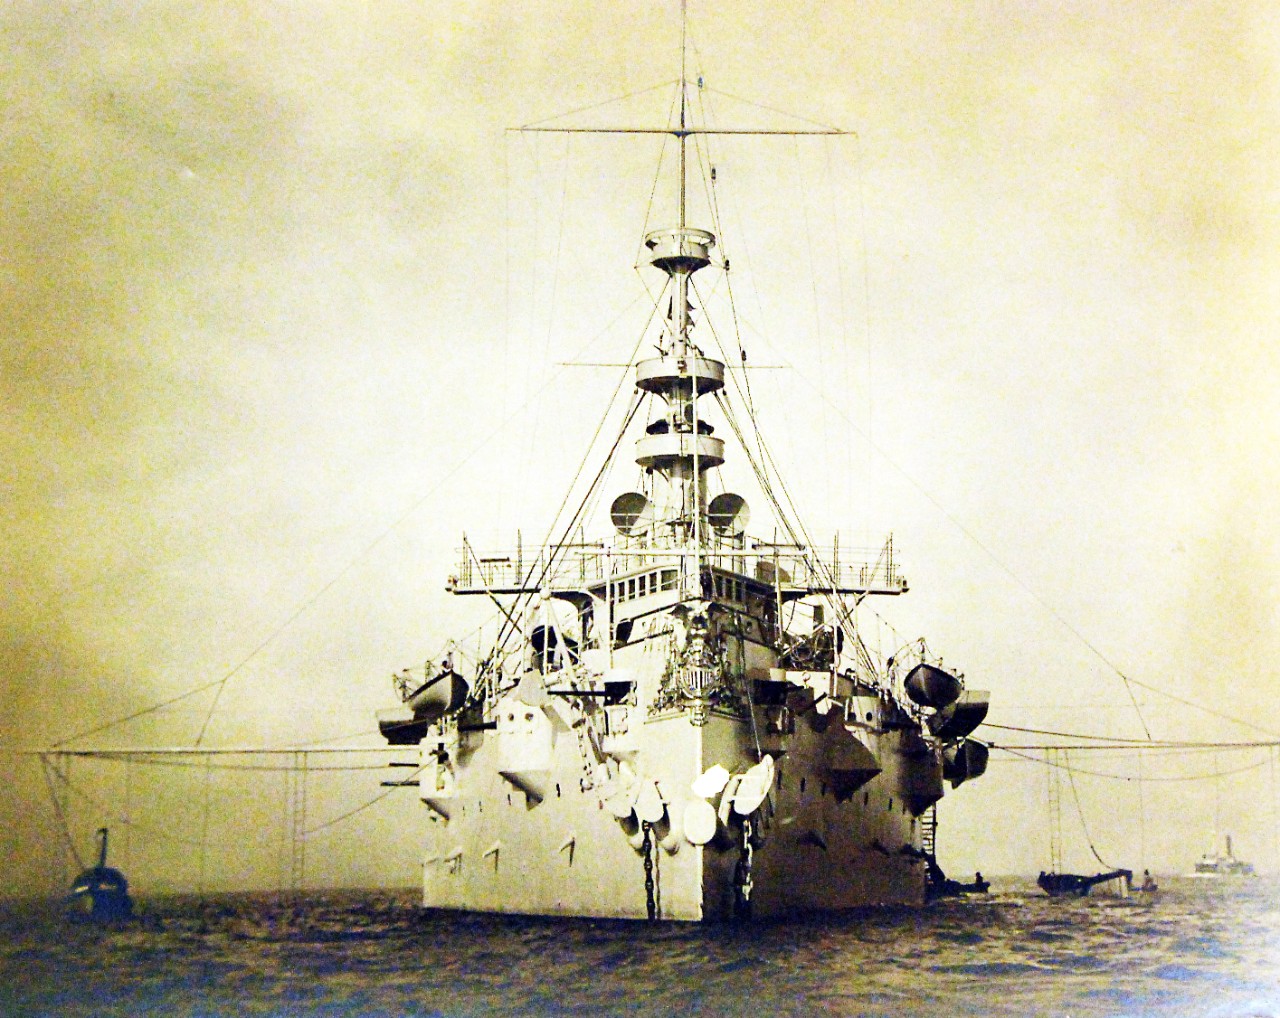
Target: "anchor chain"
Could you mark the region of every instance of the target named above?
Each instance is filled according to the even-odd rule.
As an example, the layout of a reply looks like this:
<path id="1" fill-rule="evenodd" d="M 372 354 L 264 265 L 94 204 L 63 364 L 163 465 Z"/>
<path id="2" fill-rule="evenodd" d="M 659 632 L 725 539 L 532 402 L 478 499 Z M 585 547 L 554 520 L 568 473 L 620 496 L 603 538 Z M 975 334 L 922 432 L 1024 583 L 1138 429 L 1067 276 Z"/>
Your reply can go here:
<path id="1" fill-rule="evenodd" d="M 595 752 L 596 748 L 596 741 L 591 737 L 595 734 L 592 720 L 585 709 L 573 727 L 577 740 L 578 747 L 582 762 L 583 773 L 580 779 L 580 787 L 583 792 L 591 790 L 595 785 L 595 767 L 598 762 L 598 757 Z"/>
<path id="2" fill-rule="evenodd" d="M 653 847 L 650 822 L 643 822 L 643 839 L 642 848 L 644 860 L 645 883 L 647 916 L 649 921 L 655 921 L 657 917 L 657 909 L 655 891 L 653 852 Z"/>
<path id="3" fill-rule="evenodd" d="M 753 831 L 750 817 L 743 819 L 743 833 L 741 854 L 735 868 L 734 880 L 735 888 L 735 913 L 738 918 L 747 919 L 751 918 L 751 898 L 753 887 L 752 865 L 753 859 L 752 835 Z"/>

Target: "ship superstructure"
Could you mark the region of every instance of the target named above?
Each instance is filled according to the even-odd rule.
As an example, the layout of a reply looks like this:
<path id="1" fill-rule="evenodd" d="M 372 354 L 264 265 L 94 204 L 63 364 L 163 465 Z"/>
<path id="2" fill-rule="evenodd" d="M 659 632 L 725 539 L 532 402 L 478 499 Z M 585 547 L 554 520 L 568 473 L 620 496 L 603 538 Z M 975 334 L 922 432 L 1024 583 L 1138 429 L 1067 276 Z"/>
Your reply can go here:
<path id="1" fill-rule="evenodd" d="M 634 395 L 621 431 L 644 423 L 633 450 L 644 483 L 611 499 L 612 534 L 588 541 L 579 515 L 549 547 L 478 550 L 467 541 L 447 586 L 455 594 L 488 598 L 499 606 L 497 632 L 488 649 L 468 665 L 453 651 L 397 681 L 405 706 L 380 720 L 388 742 L 418 748 L 416 786 L 427 818 L 423 865 L 424 904 L 429 907 L 497 912 L 696 920 L 923 901 L 939 872 L 933 857 L 934 807 L 944 790 L 983 773 L 987 747 L 967 737 L 985 718 L 988 697 L 938 665 L 919 642 L 878 663 L 859 635 L 854 607 L 866 596 L 897 596 L 908 590 L 889 538 L 873 557 L 854 559 L 834 541 L 820 549 L 774 495 L 767 468 L 726 388 L 726 364 L 699 346 L 692 318 L 695 273 L 729 268 L 715 257 L 717 236 L 686 224 L 686 143 L 704 130 L 687 126 L 683 72 L 677 125 L 664 130 L 678 140 L 680 164 L 677 225 L 646 234 L 647 263 L 667 277 L 656 354 L 634 362 Z M 752 536 L 746 500 L 728 491 L 710 498 L 708 481 L 730 454 L 708 415 L 728 423 L 771 506 L 773 536 Z"/>
<path id="2" fill-rule="evenodd" d="M 1217 879 L 1215 878 L 1250 877 L 1255 873 L 1253 864 L 1239 859 L 1234 855 L 1231 835 L 1225 835 L 1225 850 L 1219 853 L 1216 846 L 1208 851 L 1196 862 L 1192 871 L 1188 876 L 1196 878 Z"/>

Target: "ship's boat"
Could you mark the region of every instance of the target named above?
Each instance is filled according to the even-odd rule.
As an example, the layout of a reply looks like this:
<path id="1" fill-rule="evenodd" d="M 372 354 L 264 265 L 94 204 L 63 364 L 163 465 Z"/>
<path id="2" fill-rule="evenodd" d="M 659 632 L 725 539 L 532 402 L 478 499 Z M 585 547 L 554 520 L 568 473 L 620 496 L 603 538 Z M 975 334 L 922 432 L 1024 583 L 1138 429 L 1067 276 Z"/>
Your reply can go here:
<path id="1" fill-rule="evenodd" d="M 1132 886 L 1132 871 L 1125 869 L 1118 869 L 1091 875 L 1050 872 L 1041 872 L 1037 881 L 1039 887 L 1051 897 L 1062 897 L 1066 896 L 1081 897 L 1087 896 L 1092 888 L 1098 885 L 1115 882 L 1123 897 Z"/>
<path id="2" fill-rule="evenodd" d="M 128 919 L 132 916 L 133 903 L 128 891 L 128 883 L 124 875 L 119 870 L 106 865 L 108 845 L 108 828 L 100 828 L 97 832 L 99 843 L 99 855 L 97 864 L 82 871 L 73 882 L 68 899 L 70 915 L 74 918 L 104 921 Z"/>
<path id="3" fill-rule="evenodd" d="M 941 897 L 951 897 L 974 894 L 987 894 L 990 888 L 990 883 L 981 877 L 981 873 L 977 873 L 974 880 L 969 882 L 958 881 L 950 878 L 944 878 L 939 886 L 934 892 L 934 896 Z"/>
<path id="4" fill-rule="evenodd" d="M 464 703 L 469 687 L 465 679 L 451 668 L 451 664 L 445 663 L 440 672 L 408 695 L 405 702 L 416 720 L 432 722 L 460 708 Z"/>
<path id="5" fill-rule="evenodd" d="M 470 688 L 465 678 L 453 669 L 451 658 L 440 663 L 440 669 L 420 684 L 415 684 L 407 671 L 396 677 L 395 685 L 402 701 L 403 707 L 380 712 L 378 719 L 380 732 L 390 745 L 418 745 L 434 721 L 462 708 Z"/>
<path id="6" fill-rule="evenodd" d="M 930 663 L 922 662 L 911 669 L 904 681 L 904 688 L 911 700 L 920 705 L 937 709 L 948 707 L 958 699 L 963 689 L 963 683 L 960 678 Z"/>
<path id="7" fill-rule="evenodd" d="M 699 920 L 926 901 L 935 807 L 945 790 L 982 774 L 987 748 L 971 736 L 986 714 L 988 696 L 939 664 L 920 641 L 881 661 L 860 635 L 857 605 L 866 598 L 901 596 L 907 589 L 891 538 L 864 557 L 815 541 L 785 500 L 743 390 L 742 369 L 712 355 L 694 324 L 696 272 L 728 273 L 714 233 L 686 222 L 686 182 L 715 176 L 686 170 L 687 149 L 696 135 L 716 133 L 687 121 L 689 83 L 681 78 L 677 124 L 660 130 L 674 137 L 681 157 L 677 224 L 644 236 L 645 258 L 666 283 L 654 299 L 653 355 L 631 360 L 634 393 L 609 455 L 624 445 L 632 421 L 640 490 L 621 492 L 610 503 L 611 534 L 587 540 L 588 511 L 604 497 L 605 467 L 555 540 L 546 547 L 478 550 L 466 538 L 448 590 L 498 603 L 499 612 L 475 655 L 453 643 L 443 666 L 396 679 L 403 705 L 379 721 L 390 744 L 418 746 L 415 781 L 424 807 L 423 901 L 427 907 L 492 912 Z M 755 476 L 772 520 L 754 536 L 746 499 L 732 492 L 709 493 L 731 451 L 716 433 L 723 421 Z"/>
<path id="8" fill-rule="evenodd" d="M 1214 848 L 1209 850 L 1196 862 L 1193 871 L 1187 876 L 1206 879 L 1250 877 L 1254 875 L 1254 868 L 1252 864 L 1239 859 L 1234 856 L 1231 836 L 1226 834 L 1224 851 L 1219 852 Z"/>

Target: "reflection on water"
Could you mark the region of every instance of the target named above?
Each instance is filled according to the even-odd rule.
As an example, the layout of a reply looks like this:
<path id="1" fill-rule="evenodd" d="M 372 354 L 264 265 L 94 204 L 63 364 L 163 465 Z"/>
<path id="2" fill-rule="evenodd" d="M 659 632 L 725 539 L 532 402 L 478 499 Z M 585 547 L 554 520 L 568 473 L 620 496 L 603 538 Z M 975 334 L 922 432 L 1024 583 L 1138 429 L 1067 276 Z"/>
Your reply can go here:
<path id="1" fill-rule="evenodd" d="M 140 900 L 137 921 L 108 929 L 67 925 L 50 905 L 12 904 L 0 909 L 0 1013 L 7 1015 L 441 1015 L 588 1015 L 617 1014 L 937 1016 L 1205 1016 L 1209 1018 L 1280 1018 L 1280 883 L 1261 880 L 1227 887 L 1164 879 L 1158 896 L 1048 900 L 1029 882 L 997 882 L 991 896 L 940 903 L 922 911 L 898 909 L 748 926 L 700 926 L 423 914 L 415 906 L 413 892 L 314 893 L 293 904 L 262 894 Z"/>

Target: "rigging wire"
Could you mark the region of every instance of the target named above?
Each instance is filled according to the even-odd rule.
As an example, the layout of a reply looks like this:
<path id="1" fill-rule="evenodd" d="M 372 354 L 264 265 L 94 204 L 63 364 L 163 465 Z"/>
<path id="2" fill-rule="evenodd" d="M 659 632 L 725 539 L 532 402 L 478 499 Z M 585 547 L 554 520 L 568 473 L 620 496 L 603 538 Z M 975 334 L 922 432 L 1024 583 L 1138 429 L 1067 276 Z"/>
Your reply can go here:
<path id="1" fill-rule="evenodd" d="M 1142 752 L 1138 751 L 1135 756 L 1137 775 L 1137 789 L 1139 809 L 1139 862 L 1145 866 L 1146 858 L 1145 809 L 1145 799 L 1144 794 Z"/>
<path id="2" fill-rule="evenodd" d="M 1280 864 L 1280 790 L 1277 786 L 1277 758 L 1280 754 L 1280 747 L 1272 747 L 1268 755 L 1271 798 L 1271 820 L 1273 848 L 1273 861 Z"/>
<path id="3" fill-rule="evenodd" d="M 1280 735 L 1276 731 L 1207 707 L 1130 676 L 1042 596 L 1028 584 L 957 518 L 944 507 L 921 482 L 899 464 L 854 421 L 810 378 L 781 352 L 776 352 L 796 374 L 808 384 L 815 395 L 834 408 L 850 427 L 900 475 L 912 485 L 930 504 L 993 563 L 1041 606 L 1047 613 L 1122 680 L 1147 738 L 1153 738 L 1131 687 L 1136 686 L 1220 719 L 1267 734 Z"/>
<path id="4" fill-rule="evenodd" d="M 776 113 L 791 118 L 832 133 L 844 136 L 857 136 L 856 132 L 836 127 L 833 125 L 814 120 L 780 109 L 743 98 L 723 90 L 713 88 L 705 85 L 703 90 L 725 97 L 734 101 L 766 111 Z"/>
<path id="5" fill-rule="evenodd" d="M 731 427 L 763 491 L 773 507 L 782 526 L 793 544 L 798 548 L 805 549 L 801 553 L 805 561 L 817 576 L 824 578 L 834 592 L 838 584 L 825 563 L 819 557 L 809 555 L 814 545 L 797 515 L 796 523 L 800 531 L 799 536 L 775 492 L 763 464 L 757 461 L 748 444 L 731 406 L 721 392 L 716 392 L 715 398 Z M 862 639 L 848 607 L 834 594 L 824 597 L 838 619 L 845 623 L 848 635 L 860 665 L 866 673 L 865 677 L 876 684 L 880 681 L 878 672 Z M 784 492 L 794 514 L 796 508 L 784 486 Z M 764 450 L 763 440 L 757 429 L 757 438 Z"/>
<path id="6" fill-rule="evenodd" d="M 112 818 L 112 822 L 145 832 L 150 836 L 175 844 L 197 849 L 202 848 L 202 842 L 178 837 L 171 833 L 173 827 L 157 827 L 142 823 L 129 816 L 121 816 L 114 810 L 109 808 L 92 795 L 72 783 L 67 776 L 59 773 L 55 769 L 53 773 L 59 783 L 69 794 L 91 806 L 98 815 Z M 75 851 L 73 846 L 73 852 L 79 864 L 79 855 Z"/>
<path id="7" fill-rule="evenodd" d="M 983 721 L 983 727 L 1005 731 L 1087 740 L 1105 741 L 1109 743 L 1133 743 L 1144 744 L 1156 742 L 1160 744 L 1168 744 L 1167 740 L 1138 739 L 1130 737 L 1117 737 L 1081 734 L 1021 726 L 1014 726 L 1004 725 Z"/>
<path id="8" fill-rule="evenodd" d="M 54 748 L 103 732 L 212 689 L 217 690 L 197 736 L 196 745 L 200 746 L 228 681 L 271 644 L 389 536 L 430 499 L 488 443 L 546 391 L 564 369 L 561 365 L 547 380 L 490 432 L 483 437 L 453 469 L 449 470 L 437 484 L 399 516 L 335 574 L 333 578 L 300 604 L 297 609 L 224 675 L 162 702 L 152 704 L 133 713 L 75 733 L 53 743 Z M 602 329 L 596 332 L 574 357 L 578 357 L 600 337 L 610 330 L 639 300 L 638 295 Z"/>
<path id="9" fill-rule="evenodd" d="M 741 445 L 762 488 L 771 502 L 783 527 L 793 544 L 800 548 L 803 560 L 816 576 L 826 581 L 832 593 L 821 595 L 836 617 L 843 622 L 859 663 L 866 673 L 864 677 L 878 686 L 881 682 L 881 676 L 861 636 L 851 610 L 835 592 L 840 584 L 832 569 L 815 551 L 816 546 L 802 520 L 789 491 L 753 418 L 752 426 L 762 453 L 777 479 L 791 512 L 789 517 L 774 491 L 764 464 L 757 464 L 744 438 L 730 405 L 718 391 L 716 398 Z"/>
<path id="10" fill-rule="evenodd" d="M 605 107 L 612 104 L 623 102 L 638 96 L 670 87 L 678 82 L 668 80 L 599 102 L 556 114 L 541 120 L 534 121 L 516 128 L 507 128 L 508 132 L 519 131 L 534 127 L 547 125 L 554 121 Z"/>
<path id="11" fill-rule="evenodd" d="M 1149 747 L 1153 750 L 1172 748 L 1205 749 L 1259 748 L 1280 745 L 1280 740 L 1226 741 L 1184 740 L 1151 740 L 1128 737 L 1116 737 L 1066 732 L 1021 726 L 1003 725 L 984 721 L 982 727 L 1013 732 L 1042 735 L 1108 743 L 1107 748 Z M 1082 746 L 1073 748 L 1089 749 L 1094 747 Z"/>
<path id="12" fill-rule="evenodd" d="M 517 407 L 473 445 L 457 464 L 445 472 L 427 492 L 413 502 L 372 540 L 342 566 L 333 577 L 307 598 L 263 640 L 221 677 L 200 685 L 168 699 L 147 706 L 129 714 L 77 732 L 51 744 L 52 749 L 104 732 L 192 697 L 225 683 L 241 671 L 365 559 L 424 505 L 433 498 L 490 442 L 514 421 L 557 380 L 567 367 L 562 364 Z M 574 356 L 575 360 L 586 352 L 641 300 L 638 294 L 606 326 L 592 334 Z"/>
<path id="13" fill-rule="evenodd" d="M 1098 852 L 1090 834 L 1083 809 L 1081 805 L 1075 782 L 1073 769 L 1066 763 L 1064 767 L 1068 777 L 1079 821 L 1089 848 L 1094 857 L 1104 869 L 1115 869 L 1111 865 L 1104 861 Z M 1064 761 L 1069 760 L 1064 751 L 1063 757 Z"/>
<path id="14" fill-rule="evenodd" d="M 1062 871 L 1062 846 L 1060 792 L 1060 772 L 1056 766 L 1047 766 L 1045 771 L 1047 796 L 1046 800 L 1049 817 L 1048 829 L 1050 866 L 1053 871 L 1058 872 Z M 1049 750 L 1045 756 L 1045 764 L 1057 761 L 1058 750 Z"/>
<path id="15" fill-rule="evenodd" d="M 563 531 L 561 537 L 554 544 L 550 544 L 556 525 L 589 458 L 590 453 L 607 417 L 607 408 L 571 485 L 554 518 L 543 547 L 549 547 L 548 554 L 538 557 L 543 560 L 536 587 L 530 587 L 529 583 L 538 567 L 538 559 L 530 563 L 529 572 L 521 583 L 522 593 L 517 595 L 512 614 L 520 614 L 529 605 L 557 561 L 557 557 L 568 542 L 588 500 L 610 464 L 612 458 L 643 402 L 638 395 L 633 395 L 630 406 L 604 463 L 593 479 L 587 493 Z M 499 653 L 504 652 L 512 631 L 505 619 L 500 627 L 495 646 Z M 610 409 L 621 387 L 621 382 L 610 399 Z M 634 358 L 639 345 L 638 341 L 630 356 Z"/>
<path id="16" fill-rule="evenodd" d="M 203 804 L 200 831 L 198 859 L 198 879 L 197 886 L 199 895 L 203 895 L 205 890 L 208 836 L 211 811 L 211 793 L 212 771 L 209 765 L 211 759 L 206 757 L 203 773 L 204 777 L 203 786 Z"/>
<path id="17" fill-rule="evenodd" d="M 538 577 L 539 588 L 554 565 L 558 554 L 563 550 L 599 483 L 610 467 L 614 455 L 632 420 L 642 404 L 642 393 L 633 393 L 631 403 L 609 453 L 559 540 L 550 544 L 560 518 L 590 459 L 591 453 L 627 377 L 630 365 L 635 359 L 645 335 L 652 323 L 660 305 L 660 300 L 653 303 L 648 318 L 627 359 L 627 369 L 622 372 L 563 499 L 554 516 L 546 537 L 541 547 L 550 549 L 544 558 L 542 569 Z M 533 590 L 529 588 L 529 582 L 538 566 L 538 558 L 530 563 L 528 575 L 521 580 L 522 594 L 518 595 L 513 605 L 513 614 L 519 614 L 532 600 Z M 500 623 L 498 635 L 494 645 L 497 654 L 504 653 L 511 634 L 510 621 L 513 616 L 509 615 Z M 482 689 L 481 684 L 477 681 L 476 690 Z"/>
<path id="18" fill-rule="evenodd" d="M 759 463 L 755 459 L 732 410 L 723 393 L 717 392 L 714 397 L 730 424 L 761 488 L 773 507 L 780 522 L 793 543 L 804 548 L 803 559 L 814 574 L 827 580 L 832 594 L 823 596 L 836 618 L 844 623 L 859 662 L 869 680 L 876 684 L 880 682 L 879 672 L 872 660 L 849 608 L 835 593 L 838 587 L 837 578 L 824 560 L 809 551 L 816 547 L 806 528 L 783 477 L 769 451 L 755 416 L 754 405 L 749 393 L 749 379 L 744 378 L 745 390 L 744 400 L 759 452 Z M 741 343 L 741 332 L 736 307 L 729 287 L 730 309 L 741 359 L 745 363 L 746 355 Z M 791 511 L 789 517 L 775 491 L 766 467 L 771 467 Z M 724 360 L 730 361 L 718 332 L 708 318 L 708 326 Z M 707 304 L 697 284 L 693 282 L 693 289 L 702 307 Z M 732 371 L 730 375 L 735 388 L 743 390 Z M 796 527 L 804 538 L 803 543 L 796 537 Z"/>
<path id="19" fill-rule="evenodd" d="M 1142 780 L 1146 782 L 1174 783 L 1178 782 L 1211 780 L 1254 771 L 1266 764 L 1266 759 L 1236 768 L 1189 775 L 1155 776 L 1145 776 Z M 1073 751 L 1088 747 L 1065 747 L 1043 746 L 1011 747 L 991 745 L 990 749 L 1009 754 L 1021 761 L 1052 768 L 1065 766 L 1060 764 L 1046 763 L 1043 754 L 1046 750 L 1069 750 Z M 1107 779 L 1125 781 L 1135 780 L 1132 774 L 1101 771 L 1084 768 L 1073 765 L 1071 769 L 1080 774 Z"/>
<path id="20" fill-rule="evenodd" d="M 1069 632 L 1102 661 L 1120 678 L 1144 733 L 1149 740 L 1153 737 L 1133 691 L 1133 684 L 1164 694 L 1164 690 L 1158 690 L 1130 677 L 1076 627 L 1025 582 L 971 531 L 967 528 L 930 493 L 928 489 L 897 463 L 870 436 L 865 430 L 857 425 L 823 390 L 788 360 L 788 365 L 796 370 L 823 402 L 834 409 L 863 439 L 926 498 L 929 502 L 996 565 L 1020 586 Z M 739 351 L 745 362 L 745 351 L 741 341 L 740 321 L 732 294 L 732 286 L 730 282 L 728 288 L 731 311 L 735 325 L 737 343 Z M 751 399 L 748 378 L 744 397 L 748 412 L 754 421 L 754 405 Z M 761 445 L 760 451 L 762 460 L 767 456 L 758 427 L 756 433 Z M 1226 718 L 1237 723 L 1249 724 L 1234 718 Z M 856 133 L 847 132 L 856 138 Z M 1215 714 L 1206 708 L 1200 708 Z"/>
<path id="21" fill-rule="evenodd" d="M 53 766 L 49 758 L 90 755 L 83 752 L 37 753 L 41 761 L 46 783 L 65 842 L 80 870 L 85 868 L 71 835 L 68 821 L 55 788 L 53 778 L 70 794 L 92 807 L 96 813 L 130 829 L 146 833 L 149 837 L 195 849 L 200 852 L 199 884 L 203 887 L 205 871 L 204 855 L 208 845 L 207 826 L 203 826 L 200 841 L 174 836 L 171 826 L 159 827 L 136 820 L 130 815 L 121 815 L 106 806 L 95 797 L 73 783 Z M 304 839 L 365 811 L 398 790 L 401 786 L 393 786 L 352 809 L 310 828 L 300 831 L 298 836 Z M 305 770 L 296 763 L 286 767 L 269 768 L 287 775 Z M 157 762 L 140 759 L 133 752 L 124 756 L 146 765 Z M 210 764 L 211 769 L 231 769 L 258 770 L 267 768 L 218 767 Z M 306 770 L 366 769 L 354 768 L 310 767 Z M 419 775 L 424 768 L 416 767 L 406 780 L 411 780 Z M 209 759 L 217 754 L 204 749 L 197 754 Z M 202 825 L 207 825 L 209 816 L 206 810 Z M 202 766 L 197 764 L 174 764 L 174 766 Z"/>
<path id="22" fill-rule="evenodd" d="M 76 847 L 66 815 L 63 809 L 61 800 L 55 789 L 50 771 L 52 764 L 42 754 L 40 758 L 43 776 L 65 844 L 76 863 L 77 870 L 82 871 L 85 867 Z"/>
<path id="23" fill-rule="evenodd" d="M 796 368 L 798 375 L 808 381 L 818 397 L 831 406 L 902 476 L 918 490 L 936 509 L 990 559 L 1000 569 L 1028 594 L 1061 625 L 1106 665 L 1121 679 L 1145 734 L 1149 740 L 1152 736 L 1132 689 L 1131 683 L 1156 692 L 1162 691 L 1133 680 L 1086 636 L 1008 566 L 970 530 L 951 513 L 914 477 L 890 458 L 884 450 L 867 435 L 862 434 L 856 423 L 815 384 Z"/>
<path id="24" fill-rule="evenodd" d="M 321 823 L 302 831 L 302 836 L 305 838 L 334 826 L 356 815 L 361 813 L 382 801 L 395 792 L 401 790 L 401 786 L 393 786 L 378 794 L 356 807 Z M 420 766 L 413 770 L 404 781 L 411 781 L 419 776 L 425 768 Z"/>
<path id="25" fill-rule="evenodd" d="M 198 760 L 185 759 L 181 756 L 149 757 L 144 754 L 116 754 L 112 753 L 94 754 L 94 758 L 111 762 L 117 762 L 144 767 L 191 769 L 232 772 L 236 771 L 262 773 L 289 773 L 301 768 L 296 764 L 252 764 L 214 763 L 213 758 L 197 749 L 191 751 L 190 756 L 202 758 Z M 386 769 L 386 763 L 372 764 L 340 765 L 309 765 L 306 769 L 310 772 L 351 772 Z M 246 750 L 244 755 L 254 755 L 254 751 Z M 299 749 L 299 753 L 314 752 Z"/>

